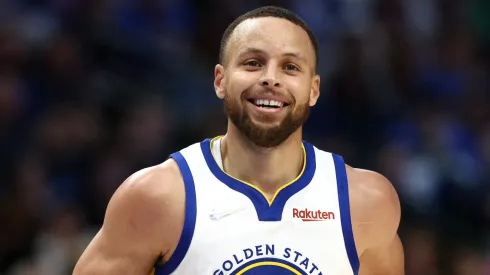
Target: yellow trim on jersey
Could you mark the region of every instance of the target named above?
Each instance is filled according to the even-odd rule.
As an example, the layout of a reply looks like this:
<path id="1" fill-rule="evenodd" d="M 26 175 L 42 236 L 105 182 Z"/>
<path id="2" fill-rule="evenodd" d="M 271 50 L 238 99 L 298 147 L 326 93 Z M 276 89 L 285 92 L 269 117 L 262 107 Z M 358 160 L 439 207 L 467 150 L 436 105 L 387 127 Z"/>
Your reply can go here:
<path id="1" fill-rule="evenodd" d="M 295 182 L 302 176 L 305 170 L 306 166 L 306 152 L 305 148 L 303 144 L 301 144 L 303 152 L 303 156 L 304 158 L 302 170 L 296 178 L 280 187 L 275 193 L 273 197 L 269 200 L 264 192 L 253 184 L 247 182 L 234 177 L 226 172 L 218 165 L 222 172 L 234 179 L 247 185 L 255 189 L 261 194 L 262 194 L 267 201 L 270 207 L 280 191 L 281 191 Z M 216 159 L 213 153 L 212 146 L 214 141 L 219 138 L 221 138 L 224 136 L 217 136 L 210 141 L 210 148 L 211 154 L 212 154 L 215 161 L 216 161 Z"/>
<path id="2" fill-rule="evenodd" d="M 272 262 L 258 262 L 260 263 L 255 263 L 249 266 L 248 266 L 242 270 L 235 274 L 237 275 L 241 275 L 245 273 L 247 271 L 253 268 L 261 266 L 276 266 L 281 267 L 290 271 L 296 275 L 300 275 L 302 274 L 298 271 L 289 266 L 282 263 Z"/>
<path id="3" fill-rule="evenodd" d="M 153 267 L 149 274 L 150 275 L 154 275 L 155 273 L 155 267 Z"/>

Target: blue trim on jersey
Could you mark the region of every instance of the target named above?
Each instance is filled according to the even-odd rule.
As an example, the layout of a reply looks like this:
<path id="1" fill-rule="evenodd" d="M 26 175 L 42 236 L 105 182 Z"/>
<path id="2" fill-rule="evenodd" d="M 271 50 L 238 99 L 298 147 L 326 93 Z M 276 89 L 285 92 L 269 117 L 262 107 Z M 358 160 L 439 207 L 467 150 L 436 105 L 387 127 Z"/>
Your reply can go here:
<path id="1" fill-rule="evenodd" d="M 169 156 L 176 161 L 182 174 L 185 187 L 185 214 L 183 230 L 175 251 L 168 261 L 162 266 L 155 266 L 155 275 L 168 275 L 175 271 L 176 268 L 180 265 L 186 254 L 190 246 L 194 233 L 195 228 L 197 211 L 195 186 L 192 174 L 186 160 L 180 152 L 177 152 Z"/>
<path id="2" fill-rule="evenodd" d="M 358 274 L 360 264 L 354 239 L 351 220 L 350 205 L 349 200 L 348 183 L 345 165 L 343 158 L 340 155 L 332 154 L 335 166 L 337 182 L 338 194 L 340 211 L 342 231 L 343 232 L 344 242 L 350 263 L 353 269 L 354 275 Z"/>
<path id="3" fill-rule="evenodd" d="M 255 207 L 259 221 L 279 221 L 282 219 L 282 215 L 285 205 L 289 198 L 290 198 L 308 185 L 311 181 L 315 173 L 316 167 L 316 161 L 314 147 L 310 144 L 306 142 L 303 142 L 306 154 L 306 164 L 304 172 L 298 180 L 285 188 L 278 193 L 275 199 L 270 206 L 266 198 L 257 190 L 235 179 L 223 172 L 216 162 L 212 154 L 210 145 L 211 139 L 207 139 L 201 142 L 201 147 L 204 157 L 209 168 L 216 178 L 225 184 L 230 188 L 245 195 L 251 200 Z"/>

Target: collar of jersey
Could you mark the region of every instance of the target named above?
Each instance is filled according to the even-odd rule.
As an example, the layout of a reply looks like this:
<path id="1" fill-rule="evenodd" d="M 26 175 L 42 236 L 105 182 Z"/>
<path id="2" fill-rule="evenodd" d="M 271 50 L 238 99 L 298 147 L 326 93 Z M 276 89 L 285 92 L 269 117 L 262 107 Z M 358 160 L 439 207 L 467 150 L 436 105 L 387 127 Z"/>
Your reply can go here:
<path id="1" fill-rule="evenodd" d="M 233 177 L 221 169 L 217 163 L 212 153 L 212 145 L 214 140 L 222 136 L 219 136 L 212 139 L 207 139 L 201 142 L 201 148 L 208 167 L 215 177 L 232 189 L 244 194 L 253 202 L 260 220 L 271 221 L 281 220 L 282 212 L 284 206 L 288 199 L 308 185 L 311 181 L 315 172 L 316 167 L 314 149 L 312 145 L 303 141 L 302 146 L 304 153 L 304 164 L 302 170 L 298 176 L 278 189 L 270 201 L 264 192 L 252 184 Z"/>

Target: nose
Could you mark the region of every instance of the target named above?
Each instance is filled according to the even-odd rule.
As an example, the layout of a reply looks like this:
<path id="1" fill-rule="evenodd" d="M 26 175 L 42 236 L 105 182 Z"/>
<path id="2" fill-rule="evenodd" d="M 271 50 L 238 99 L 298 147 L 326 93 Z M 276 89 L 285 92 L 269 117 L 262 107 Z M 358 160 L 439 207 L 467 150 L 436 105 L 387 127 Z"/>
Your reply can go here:
<path id="1" fill-rule="evenodd" d="M 281 88 L 282 84 L 280 80 L 277 76 L 277 72 L 275 68 L 270 68 L 272 67 L 271 65 L 264 73 L 259 80 L 261 86 L 269 88 Z"/>

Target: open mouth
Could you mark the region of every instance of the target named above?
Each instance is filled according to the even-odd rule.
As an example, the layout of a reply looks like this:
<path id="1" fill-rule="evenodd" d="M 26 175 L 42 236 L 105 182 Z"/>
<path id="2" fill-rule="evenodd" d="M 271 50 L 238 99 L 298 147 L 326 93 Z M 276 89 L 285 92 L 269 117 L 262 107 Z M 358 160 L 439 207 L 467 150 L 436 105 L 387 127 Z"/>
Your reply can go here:
<path id="1" fill-rule="evenodd" d="M 274 100 L 262 99 L 248 99 L 249 102 L 260 108 L 271 109 L 276 109 L 288 106 L 289 104 L 282 102 Z"/>

